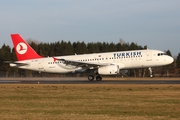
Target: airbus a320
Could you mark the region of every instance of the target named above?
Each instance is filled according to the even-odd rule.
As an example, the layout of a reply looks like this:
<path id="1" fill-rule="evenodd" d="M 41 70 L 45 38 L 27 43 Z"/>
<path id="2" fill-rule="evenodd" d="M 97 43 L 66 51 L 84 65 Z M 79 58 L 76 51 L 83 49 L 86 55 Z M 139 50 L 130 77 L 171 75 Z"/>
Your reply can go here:
<path id="1" fill-rule="evenodd" d="M 149 68 L 150 73 L 150 77 L 153 77 L 152 71 L 151 67 L 154 67 L 167 65 L 172 63 L 173 62 L 173 58 L 167 55 L 162 51 L 158 50 L 149 50 L 151 49 L 143 50 L 122 51 L 112 52 L 99 53 L 75 55 L 61 56 L 47 57 L 43 57 L 36 53 L 32 47 L 18 34 L 11 34 L 11 36 L 14 47 L 18 61 L 16 61 L 10 62 L 10 66 L 18 68 L 31 70 L 35 71 L 53 73 L 66 73 L 87 72 L 89 73 L 88 80 L 92 82 L 95 78 L 98 82 L 102 80 L 102 76 L 100 75 L 116 75 L 120 73 L 120 70 L 134 69 L 139 68 Z"/>

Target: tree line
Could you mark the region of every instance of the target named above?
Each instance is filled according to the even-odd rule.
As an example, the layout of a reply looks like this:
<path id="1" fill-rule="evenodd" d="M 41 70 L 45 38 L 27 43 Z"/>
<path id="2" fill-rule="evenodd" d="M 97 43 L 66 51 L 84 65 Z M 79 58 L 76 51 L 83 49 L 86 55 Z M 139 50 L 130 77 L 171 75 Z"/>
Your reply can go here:
<path id="1" fill-rule="evenodd" d="M 121 51 L 130 50 L 136 50 L 147 49 L 147 46 L 140 46 L 133 42 L 132 43 L 124 42 L 122 39 L 117 43 L 110 42 L 112 43 L 104 42 L 89 42 L 91 43 L 79 42 L 81 41 L 71 43 L 70 41 L 65 41 L 63 40 L 52 43 L 39 43 L 33 40 L 28 39 L 30 40 L 27 40 L 30 45 L 36 52 L 42 56 L 46 57 L 51 56 L 61 56 L 65 55 L 82 54 L 94 53 L 107 52 Z M 15 61 L 17 60 L 14 49 L 9 46 L 4 44 L 0 49 L 0 77 L 21 77 L 25 76 L 30 77 L 39 77 L 37 76 L 46 77 L 51 77 L 56 76 L 54 77 L 67 76 L 83 76 L 87 74 L 88 73 L 80 74 L 71 74 L 73 73 L 65 74 L 59 74 L 45 73 L 41 73 L 41 74 L 35 71 L 24 70 L 10 67 L 9 64 L 6 64 L 5 61 Z M 176 76 L 180 76 L 180 52 L 174 62 L 170 65 L 166 66 L 153 68 L 154 75 L 159 77 L 164 76 L 171 77 Z M 128 70 L 128 72 L 123 76 L 140 77 L 146 77 L 150 74 L 149 73 L 148 69 L 136 69 L 132 70 Z M 171 56 L 171 54 L 170 50 L 166 50 L 165 53 Z"/>

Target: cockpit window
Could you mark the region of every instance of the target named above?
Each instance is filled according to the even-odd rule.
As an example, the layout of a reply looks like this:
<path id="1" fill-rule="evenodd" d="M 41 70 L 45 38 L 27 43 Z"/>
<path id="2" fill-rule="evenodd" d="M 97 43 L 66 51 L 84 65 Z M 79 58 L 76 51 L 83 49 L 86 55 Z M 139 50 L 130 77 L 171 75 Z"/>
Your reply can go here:
<path id="1" fill-rule="evenodd" d="M 164 53 L 158 53 L 158 56 L 167 55 Z"/>

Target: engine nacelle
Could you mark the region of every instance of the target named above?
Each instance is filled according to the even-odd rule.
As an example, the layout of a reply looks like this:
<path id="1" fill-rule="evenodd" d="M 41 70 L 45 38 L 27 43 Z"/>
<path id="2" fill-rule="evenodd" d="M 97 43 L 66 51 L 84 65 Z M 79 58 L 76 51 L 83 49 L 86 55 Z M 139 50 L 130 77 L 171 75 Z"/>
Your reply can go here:
<path id="1" fill-rule="evenodd" d="M 119 66 L 115 65 L 110 65 L 108 66 L 102 66 L 98 68 L 98 74 L 103 75 L 112 75 L 119 74 Z"/>

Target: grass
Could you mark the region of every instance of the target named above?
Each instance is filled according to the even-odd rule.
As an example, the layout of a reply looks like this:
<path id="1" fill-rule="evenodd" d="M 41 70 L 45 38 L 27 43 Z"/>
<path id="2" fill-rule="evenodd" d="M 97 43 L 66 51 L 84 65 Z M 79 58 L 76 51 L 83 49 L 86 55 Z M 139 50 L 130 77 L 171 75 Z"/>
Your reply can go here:
<path id="1" fill-rule="evenodd" d="M 65 119 L 82 120 L 86 119 L 88 120 L 93 119 L 102 120 L 106 119 L 117 120 L 168 120 L 173 120 L 180 119 L 180 85 L 102 85 L 60 85 L 52 85 L 40 84 L 24 85 L 20 84 L 6 85 L 0 84 L 0 119 L 21 120 L 34 120 L 41 120 L 50 119 L 54 120 Z"/>

